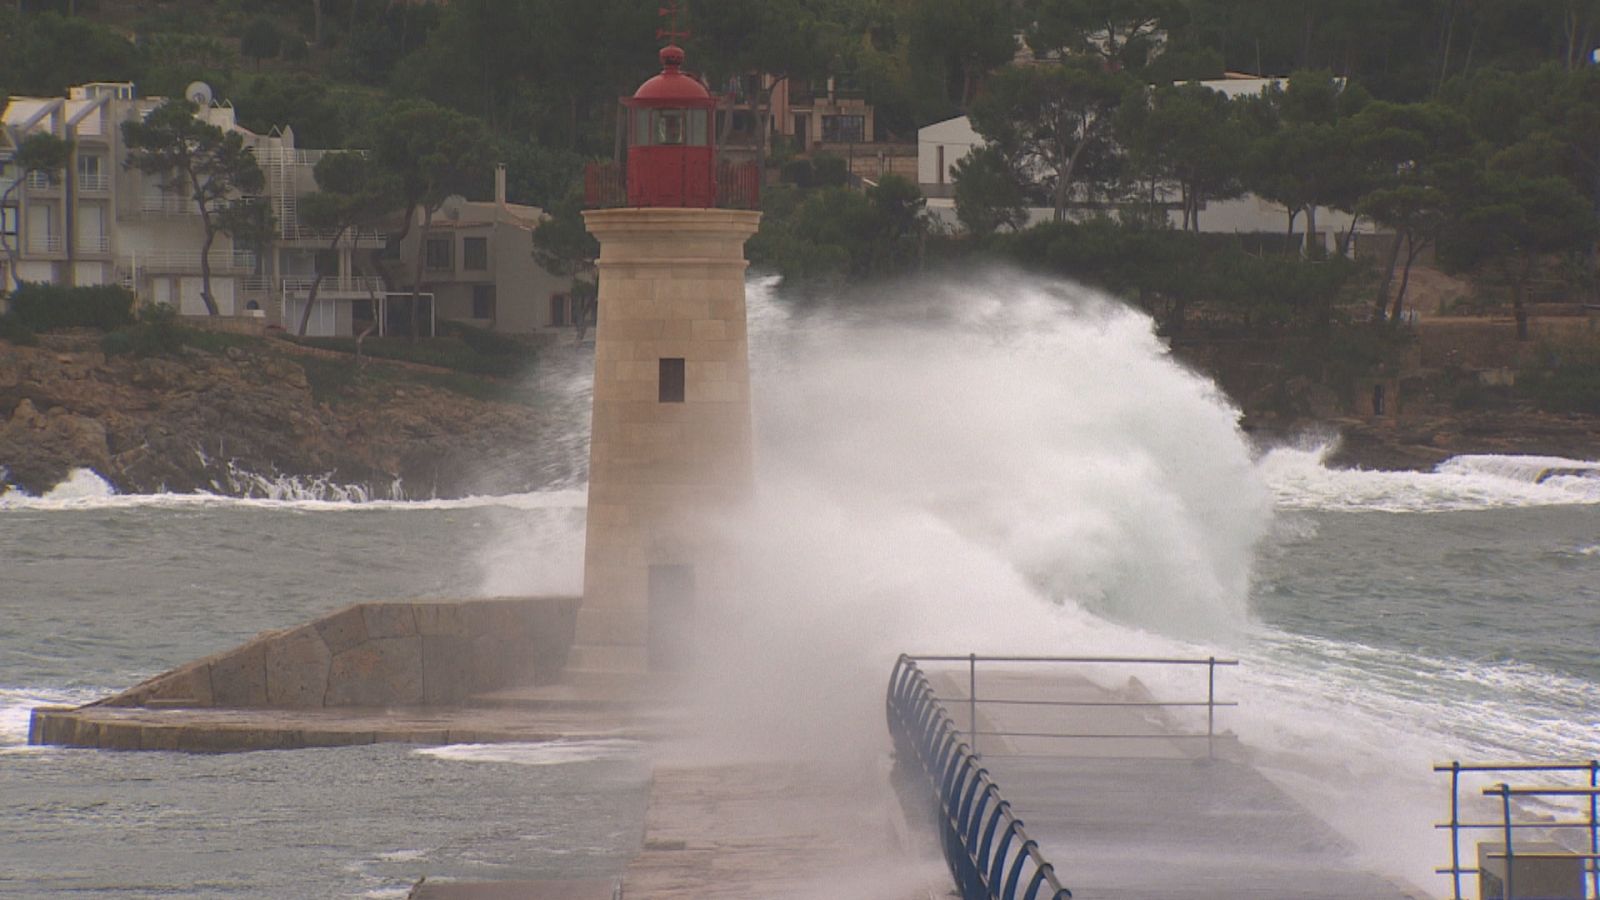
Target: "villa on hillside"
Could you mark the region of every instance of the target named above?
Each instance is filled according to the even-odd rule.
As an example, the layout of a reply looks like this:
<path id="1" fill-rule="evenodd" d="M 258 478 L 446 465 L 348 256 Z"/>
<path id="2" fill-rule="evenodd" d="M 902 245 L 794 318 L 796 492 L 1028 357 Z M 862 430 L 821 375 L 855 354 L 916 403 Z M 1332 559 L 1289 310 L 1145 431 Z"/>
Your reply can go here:
<path id="1" fill-rule="evenodd" d="M 508 334 L 557 334 L 576 325 L 576 311 L 569 294 L 572 278 L 553 275 L 539 265 L 533 255 L 532 231 L 546 215 L 540 208 L 506 201 L 506 169 L 497 167 L 493 201 L 469 201 L 457 195 L 447 199 L 424 232 L 419 215 L 401 240 L 391 241 L 383 254 L 382 267 L 398 293 L 410 292 L 418 254 L 422 254 L 423 268 L 419 290 L 433 296 L 437 317 Z"/>
<path id="2" fill-rule="evenodd" d="M 919 128 L 917 150 L 917 180 L 928 200 L 927 209 L 946 225 L 959 230 L 954 201 L 955 165 L 974 149 L 987 143 L 975 130 L 966 116 L 959 116 Z M 1288 210 L 1284 206 L 1249 193 L 1236 199 L 1207 201 L 1201 206 L 1200 227 L 1204 233 L 1265 233 L 1281 235 L 1287 230 Z M 1320 206 L 1315 214 L 1319 232 L 1311 239 L 1321 242 L 1327 252 L 1336 252 L 1339 236 L 1355 227 L 1357 237 L 1379 233 L 1370 219 L 1357 220 L 1349 213 Z M 1197 82 L 1202 86 L 1222 92 L 1231 98 L 1254 95 L 1283 82 L 1281 78 L 1264 78 L 1230 73 L 1226 78 Z M 1175 191 L 1163 198 L 1172 227 L 1182 227 L 1182 212 Z M 1028 224 L 1051 220 L 1054 209 L 1047 207 L 1028 208 Z M 1103 205 L 1084 205 L 1068 207 L 1068 216 L 1074 218 L 1105 211 Z"/>
<path id="3" fill-rule="evenodd" d="M 722 88 L 728 104 L 717 112 L 718 134 L 728 134 L 722 151 L 734 159 L 748 159 L 754 156 L 759 128 L 755 100 L 759 89 L 770 90 L 771 127 L 763 139 L 769 155 L 780 147 L 803 158 L 825 153 L 846 160 L 848 171 L 858 178 L 873 181 L 892 173 L 912 180 L 916 173 L 915 149 L 911 144 L 878 140 L 874 106 L 865 99 L 865 92 L 851 87 L 843 78 L 831 77 L 810 81 L 754 73 L 730 79 Z"/>
<path id="4" fill-rule="evenodd" d="M 212 295 L 223 318 L 257 327 L 297 328 L 315 278 L 323 274 L 306 333 L 321 336 L 350 336 L 379 316 L 389 294 L 410 291 L 415 253 L 427 252 L 424 289 L 438 295 L 438 316 L 514 333 L 554 332 L 572 323 L 564 292 L 570 283 L 545 273 L 532 259 L 531 229 L 545 214 L 537 208 L 504 203 L 504 173 L 495 202 L 473 203 L 455 197 L 435 219 L 427 243 L 397 241 L 378 229 L 350 229 L 334 244 L 333 234 L 303 224 L 298 199 L 317 190 L 313 168 L 329 150 L 299 148 L 289 125 L 260 135 L 238 124 L 231 103 L 213 101 L 209 87 L 196 83 L 197 115 L 211 125 L 240 134 L 265 175 L 263 197 L 275 220 L 270 239 L 261 247 L 248 247 L 221 233 L 209 254 Z M 121 283 L 143 302 L 173 305 L 185 316 L 205 316 L 200 273 L 201 217 L 189 196 L 163 188 L 160 178 L 127 167 L 121 124 L 142 118 L 166 101 L 161 97 L 138 97 L 134 83 L 118 82 L 73 86 L 64 98 L 13 97 L 0 116 L 0 193 L 15 181 L 11 150 L 30 134 L 47 131 L 72 143 L 72 155 L 58 183 L 34 174 L 12 194 L 12 205 L 0 210 L 0 226 L 19 255 L 14 273 L 0 253 L 0 291 L 25 281 L 84 286 Z M 461 236 L 448 252 L 439 248 L 445 234 Z"/>

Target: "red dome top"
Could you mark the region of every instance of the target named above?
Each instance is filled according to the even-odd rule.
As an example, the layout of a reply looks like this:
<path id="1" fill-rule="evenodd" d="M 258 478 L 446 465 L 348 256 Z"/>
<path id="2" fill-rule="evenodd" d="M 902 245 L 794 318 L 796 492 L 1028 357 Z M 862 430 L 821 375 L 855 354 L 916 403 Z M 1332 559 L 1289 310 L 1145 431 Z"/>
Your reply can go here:
<path id="1" fill-rule="evenodd" d="M 641 85 L 631 99 L 630 105 L 657 107 L 710 107 L 714 105 L 714 101 L 705 86 L 697 79 L 680 71 L 685 56 L 683 50 L 675 45 L 668 45 L 659 52 L 663 68 L 661 72 Z"/>

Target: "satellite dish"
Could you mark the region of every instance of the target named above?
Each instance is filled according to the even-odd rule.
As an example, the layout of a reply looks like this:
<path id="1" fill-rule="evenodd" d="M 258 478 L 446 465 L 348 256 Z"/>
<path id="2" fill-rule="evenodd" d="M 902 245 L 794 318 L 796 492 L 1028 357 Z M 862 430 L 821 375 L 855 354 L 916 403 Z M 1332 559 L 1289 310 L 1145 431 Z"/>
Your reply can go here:
<path id="1" fill-rule="evenodd" d="M 185 97 L 203 109 L 207 108 L 211 105 L 213 98 L 212 88 L 206 83 L 201 81 L 196 81 L 189 84 L 185 89 Z"/>

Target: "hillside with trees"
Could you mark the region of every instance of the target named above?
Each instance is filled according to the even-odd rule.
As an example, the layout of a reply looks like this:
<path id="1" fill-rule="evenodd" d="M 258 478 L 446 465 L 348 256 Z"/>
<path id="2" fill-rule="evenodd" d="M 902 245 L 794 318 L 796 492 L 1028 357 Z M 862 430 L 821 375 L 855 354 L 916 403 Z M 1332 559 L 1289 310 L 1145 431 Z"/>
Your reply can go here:
<path id="1" fill-rule="evenodd" d="M 717 88 L 758 70 L 768 75 L 751 97 L 757 117 L 768 117 L 774 85 L 835 79 L 874 105 L 874 141 L 914 141 L 917 127 L 965 114 L 989 145 L 957 164 L 954 192 L 960 232 L 927 215 L 919 186 L 893 175 L 863 185 L 834 157 L 799 158 L 780 144 L 760 151 L 768 171 L 762 231 L 749 245 L 753 262 L 786 275 L 785 290 L 803 299 L 948 266 L 991 262 L 1077 279 L 1115 293 L 1148 311 L 1177 348 L 1215 373 L 1252 413 L 1285 420 L 1328 415 L 1321 388 L 1350 399 L 1373 382 L 1414 378 L 1406 393 L 1444 410 L 1519 408 L 1600 414 L 1600 357 L 1591 330 L 1562 344 L 1529 329 L 1530 313 L 1543 305 L 1595 303 L 1600 198 L 1600 4 L 1594 0 L 1304 0 L 689 0 L 684 18 L 690 62 Z M 0 93 L 51 96 L 86 80 L 134 80 L 144 95 L 179 95 L 187 82 L 203 79 L 234 104 L 241 124 L 260 132 L 292 124 L 302 147 L 371 148 L 383 197 L 424 221 L 446 193 L 489 196 L 493 160 L 509 164 L 508 198 L 556 212 L 540 257 L 574 274 L 587 270 L 574 197 L 585 161 L 610 158 L 619 146 L 617 104 L 653 67 L 659 4 L 627 0 L 453 0 L 22 0 L 0 11 Z M 1522 370 L 1515 388 L 1481 384 L 1464 368 L 1417 373 L 1418 336 L 1406 325 L 1420 281 L 1459 283 L 1457 310 L 1503 315 L 1516 323 L 1505 364 Z M 1249 194 L 1286 207 L 1282 232 L 1242 235 L 1201 232 L 1209 204 Z M 1319 208 L 1379 225 L 1381 246 L 1355 248 L 1351 231 L 1336 235 L 1332 254 L 1317 240 Z M 1231 100 L 1194 83 L 1233 72 L 1285 76 L 1272 90 Z M 373 198 L 354 185 L 324 213 L 332 226 L 372 214 Z M 419 130 L 443 134 L 441 146 L 410 146 Z M 1026 227 L 1028 207 L 1050 208 L 1049 221 Z M 1259 374 L 1239 377 L 1246 358 Z"/>

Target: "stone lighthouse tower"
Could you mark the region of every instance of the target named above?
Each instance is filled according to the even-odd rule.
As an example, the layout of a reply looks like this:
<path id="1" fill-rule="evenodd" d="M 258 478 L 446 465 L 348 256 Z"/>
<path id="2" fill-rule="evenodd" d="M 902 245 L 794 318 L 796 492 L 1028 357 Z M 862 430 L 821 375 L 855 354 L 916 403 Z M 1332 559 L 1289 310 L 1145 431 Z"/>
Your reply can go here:
<path id="1" fill-rule="evenodd" d="M 586 225 L 600 245 L 584 596 L 579 614 L 574 666 L 586 670 L 641 672 L 681 669 L 696 652 L 696 608 L 725 587 L 727 570 L 717 546 L 731 513 L 748 497 L 752 483 L 752 440 L 744 277 L 744 242 L 756 231 L 759 175 L 754 166 L 720 163 L 714 143 L 716 100 L 699 80 L 683 72 L 684 51 L 670 44 L 659 53 L 663 69 L 624 101 L 628 143 L 625 166 L 594 166 L 586 174 Z"/>

